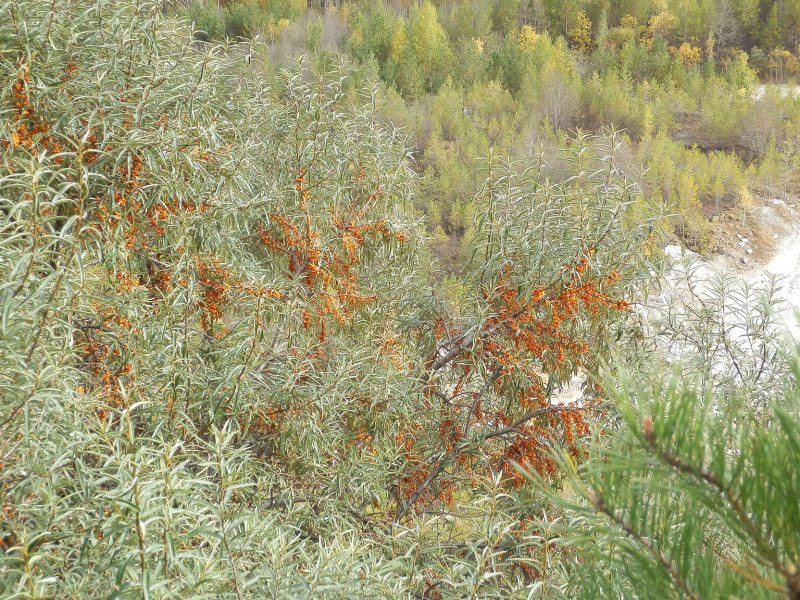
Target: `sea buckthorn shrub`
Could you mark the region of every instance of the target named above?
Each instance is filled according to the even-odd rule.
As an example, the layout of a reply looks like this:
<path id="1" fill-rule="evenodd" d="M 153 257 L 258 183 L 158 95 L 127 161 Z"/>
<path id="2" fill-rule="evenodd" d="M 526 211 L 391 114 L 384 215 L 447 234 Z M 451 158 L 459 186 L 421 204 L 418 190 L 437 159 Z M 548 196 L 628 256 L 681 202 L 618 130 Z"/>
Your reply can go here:
<path id="1" fill-rule="evenodd" d="M 333 519 L 342 506 L 357 506 L 394 468 L 391 461 L 367 457 L 366 439 L 375 452 L 387 452 L 369 432 L 392 413 L 365 405 L 363 389 L 403 397 L 379 372 L 362 381 L 357 372 L 416 260 L 419 236 L 397 207 L 409 191 L 405 151 L 394 132 L 374 122 L 368 109 L 369 94 L 345 94 L 346 75 L 317 76 L 301 66 L 269 79 L 234 47 L 209 47 L 195 42 L 188 24 L 165 18 L 156 2 L 16 2 L 0 4 L 2 128 L 0 132 L 0 238 L 3 305 L 0 394 L 3 516 L 0 522 L 0 594 L 40 597 L 92 596 L 153 597 L 304 595 L 306 581 L 356 590 L 374 579 L 381 552 L 361 563 L 365 543 L 349 531 L 352 522 Z M 324 529 L 344 533 L 320 540 Z"/>
<path id="2" fill-rule="evenodd" d="M 548 450 L 555 445 L 580 461 L 591 422 L 602 421 L 609 407 L 601 396 L 602 381 L 596 378 L 584 379 L 582 388 L 568 397 L 559 392 L 581 380 L 580 374 L 595 373 L 600 360 L 619 339 L 629 339 L 639 313 L 631 310 L 632 282 L 644 280 L 643 268 L 652 268 L 642 254 L 656 228 L 657 214 L 644 218 L 636 204 L 638 189 L 631 178 L 617 168 L 613 157 L 618 148 L 617 134 L 611 130 L 605 138 L 577 137 L 564 159 L 570 172 L 558 173 L 541 160 L 514 165 L 500 157 L 489 157 L 485 165 L 486 177 L 483 189 L 475 195 L 480 208 L 469 244 L 473 252 L 469 273 L 461 286 L 455 310 L 443 311 L 437 294 L 417 298 L 413 315 L 428 319 L 408 323 L 419 354 L 424 357 L 424 412 L 417 420 L 439 422 L 438 441 L 430 441 L 429 459 L 415 455 L 401 482 L 408 500 L 401 512 L 457 498 L 466 480 L 472 486 L 489 465 L 512 489 L 525 481 L 520 472 L 532 471 L 555 484 L 561 476 Z M 418 438 L 419 426 L 408 427 Z"/>
<path id="3" fill-rule="evenodd" d="M 209 46 L 196 40 L 188 23 L 162 15 L 160 3 L 142 1 L 14 0 L 0 2 L 0 591 L 9 597 L 222 598 L 399 598 L 524 597 L 560 573 L 549 539 L 552 523 L 518 496 L 515 463 L 558 479 L 546 452 L 553 443 L 570 448 L 577 460 L 598 402 L 592 387 L 576 405 L 553 406 L 553 392 L 581 368 L 590 370 L 607 345 L 608 323 L 625 321 L 643 238 L 624 220 L 630 190 L 610 160 L 595 160 L 605 141 L 576 140 L 572 178 L 542 168 L 533 176 L 491 159 L 475 233 L 475 264 L 460 297 L 431 295 L 420 225 L 403 213 L 415 187 L 402 137 L 372 115 L 377 92 L 349 84 L 346 68 L 324 76 L 302 64 L 271 74 L 261 47 Z"/>

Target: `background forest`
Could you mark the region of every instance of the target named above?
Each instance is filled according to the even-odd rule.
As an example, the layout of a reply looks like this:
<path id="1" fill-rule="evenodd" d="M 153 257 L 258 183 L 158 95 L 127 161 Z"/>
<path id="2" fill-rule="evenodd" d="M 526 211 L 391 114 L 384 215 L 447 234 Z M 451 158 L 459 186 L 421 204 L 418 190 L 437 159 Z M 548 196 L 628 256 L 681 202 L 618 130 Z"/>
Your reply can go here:
<path id="1" fill-rule="evenodd" d="M 573 130 L 596 131 L 612 125 L 625 130 L 626 139 L 620 160 L 646 171 L 642 183 L 647 203 L 666 206 L 672 232 L 697 251 L 721 250 L 724 236 L 733 236 L 731 228 L 711 225 L 726 219 L 741 219 L 757 197 L 786 200 L 798 167 L 798 96 L 800 5 L 791 1 L 727 0 L 623 1 L 473 0 L 414 3 L 408 2 L 271 2 L 196 3 L 180 10 L 211 38 L 261 36 L 269 42 L 268 64 L 285 64 L 290 57 L 309 53 L 321 67 L 342 56 L 359 66 L 359 79 L 383 83 L 381 115 L 404 130 L 415 153 L 415 168 L 422 177 L 415 207 L 425 215 L 445 271 L 457 270 L 464 260 L 463 241 L 475 214 L 474 190 L 480 179 L 473 166 L 476 158 L 490 151 L 518 158 L 541 149 L 551 161 Z"/>
<path id="2" fill-rule="evenodd" d="M 781 281 L 710 276 L 699 282 L 689 261 L 669 270 L 662 248 L 672 236 L 709 251 L 730 224 L 747 222 L 758 201 L 793 198 L 796 163 L 796 28 L 790 3 L 462 3 L 310 5 L 284 2 L 173 5 L 143 0 L 0 0 L 0 598 L 354 598 L 443 600 L 469 598 L 800 598 L 800 355 L 786 328 Z"/>

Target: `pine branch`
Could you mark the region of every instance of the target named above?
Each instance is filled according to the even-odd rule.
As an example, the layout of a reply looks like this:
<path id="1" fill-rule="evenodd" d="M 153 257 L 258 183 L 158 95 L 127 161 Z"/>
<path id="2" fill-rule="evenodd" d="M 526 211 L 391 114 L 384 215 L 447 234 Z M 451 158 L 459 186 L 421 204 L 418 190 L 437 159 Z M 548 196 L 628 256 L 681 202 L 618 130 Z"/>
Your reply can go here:
<path id="1" fill-rule="evenodd" d="M 602 490 L 589 490 L 589 500 L 596 511 L 604 515 L 616 525 L 629 537 L 645 548 L 659 563 L 666 571 L 674 583 L 692 600 L 703 600 L 700 596 L 690 587 L 671 560 L 665 555 L 649 540 L 637 532 L 632 525 L 616 515 L 607 505 L 602 494 Z"/>
<path id="2" fill-rule="evenodd" d="M 786 588 L 793 600 L 800 594 L 800 576 L 795 568 L 782 562 L 779 558 L 775 549 L 765 540 L 756 524 L 748 514 L 740 500 L 729 486 L 723 484 L 715 474 L 702 466 L 694 465 L 667 450 L 656 443 L 652 419 L 647 416 L 643 419 L 643 435 L 649 449 L 666 463 L 678 471 L 690 475 L 696 479 L 705 483 L 724 498 L 757 546 L 759 550 L 786 581 Z"/>

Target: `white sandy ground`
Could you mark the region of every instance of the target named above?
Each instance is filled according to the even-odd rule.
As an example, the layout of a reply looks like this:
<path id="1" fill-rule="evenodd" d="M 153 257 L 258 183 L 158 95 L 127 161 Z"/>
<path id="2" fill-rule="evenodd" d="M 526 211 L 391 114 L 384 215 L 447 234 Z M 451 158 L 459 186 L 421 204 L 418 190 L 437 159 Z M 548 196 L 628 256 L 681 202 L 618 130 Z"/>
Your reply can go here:
<path id="1" fill-rule="evenodd" d="M 794 233 L 783 241 L 776 254 L 761 273 L 755 275 L 756 279 L 763 279 L 769 274 L 776 276 L 781 283 L 780 294 L 781 299 L 785 301 L 785 305 L 781 313 L 780 318 L 796 341 L 800 339 L 800 324 L 796 316 L 797 312 L 800 311 L 800 233 Z"/>
<path id="2" fill-rule="evenodd" d="M 778 246 L 777 251 L 765 266 L 744 272 L 727 268 L 718 262 L 706 262 L 699 259 L 695 277 L 702 279 L 708 279 L 719 273 L 725 273 L 751 285 L 757 285 L 764 282 L 770 277 L 776 277 L 780 285 L 778 297 L 785 302 L 779 317 L 796 339 L 800 339 L 800 325 L 795 317 L 795 311 L 800 310 L 800 224 L 795 232 L 785 237 Z M 681 250 L 676 246 L 666 246 L 665 253 L 669 256 L 680 257 Z M 684 250 L 684 255 L 688 252 Z"/>
<path id="3" fill-rule="evenodd" d="M 784 84 L 777 85 L 774 85 L 780 92 L 782 98 L 787 98 L 790 94 L 794 98 L 800 97 L 800 86 Z M 752 97 L 757 100 L 762 99 L 765 95 L 767 86 L 764 84 L 756 86 L 753 92 Z"/>
<path id="4" fill-rule="evenodd" d="M 768 264 L 764 271 L 769 272 L 784 278 L 784 286 L 785 298 L 789 304 L 795 307 L 800 307 L 800 233 L 795 233 L 784 241 L 779 251 Z"/>
<path id="5" fill-rule="evenodd" d="M 698 290 L 702 290 L 712 278 L 722 271 L 751 285 L 757 285 L 771 276 L 777 277 L 781 284 L 779 297 L 786 302 L 779 317 L 794 338 L 800 341 L 800 323 L 795 315 L 800 309 L 800 223 L 794 229 L 795 233 L 789 235 L 779 244 L 777 252 L 765 266 L 743 272 L 737 268 L 731 268 L 730 261 L 704 260 L 697 255 L 676 245 L 667 245 L 664 249 L 664 253 L 674 264 L 675 271 L 667 276 L 667 284 L 656 302 L 665 303 L 674 300 L 670 283 L 674 284 L 680 278 L 678 273 L 684 269 L 682 258 L 689 256 L 693 259 L 692 276 Z M 585 374 L 580 373 L 572 377 L 571 381 L 552 397 L 551 403 L 557 405 L 569 405 L 581 401 L 586 380 Z"/>

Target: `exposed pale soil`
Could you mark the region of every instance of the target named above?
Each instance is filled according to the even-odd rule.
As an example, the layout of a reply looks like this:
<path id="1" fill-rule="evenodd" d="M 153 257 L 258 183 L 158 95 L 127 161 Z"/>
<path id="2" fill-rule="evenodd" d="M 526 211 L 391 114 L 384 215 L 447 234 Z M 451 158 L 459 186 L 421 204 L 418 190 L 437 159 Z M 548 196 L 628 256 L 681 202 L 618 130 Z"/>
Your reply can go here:
<path id="1" fill-rule="evenodd" d="M 709 252 L 704 260 L 711 268 L 752 277 L 758 275 L 770 262 L 782 248 L 787 238 L 800 231 L 800 206 L 797 199 L 782 200 L 776 199 L 769 200 L 757 199 L 754 204 L 734 213 L 722 213 L 713 224 L 713 241 Z"/>

